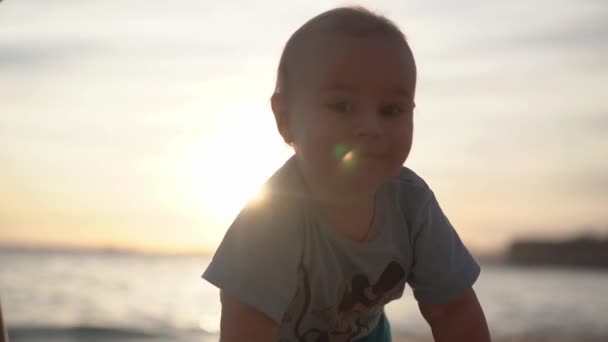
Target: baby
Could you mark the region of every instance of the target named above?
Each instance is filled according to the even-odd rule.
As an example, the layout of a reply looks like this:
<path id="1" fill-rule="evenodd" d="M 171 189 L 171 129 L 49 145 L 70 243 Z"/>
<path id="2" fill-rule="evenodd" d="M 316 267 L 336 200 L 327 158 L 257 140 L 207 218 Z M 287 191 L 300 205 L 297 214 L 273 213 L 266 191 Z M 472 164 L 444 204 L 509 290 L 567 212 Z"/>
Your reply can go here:
<path id="1" fill-rule="evenodd" d="M 333 9 L 314 17 L 294 33 L 286 44 L 279 64 L 276 88 L 271 100 L 278 130 L 285 141 L 292 146 L 295 153 L 266 183 L 264 200 L 247 205 L 231 225 L 203 277 L 221 289 L 221 341 L 391 341 L 390 326 L 383 309 L 386 304 L 402 296 L 406 282 L 411 287 L 422 314 L 429 324 L 436 341 L 490 341 L 489 333 L 483 312 L 472 287 L 481 270 L 442 211 L 433 193 L 421 178 L 404 166 L 412 145 L 416 68 L 412 53 L 402 32 L 388 19 L 358 7 Z"/>

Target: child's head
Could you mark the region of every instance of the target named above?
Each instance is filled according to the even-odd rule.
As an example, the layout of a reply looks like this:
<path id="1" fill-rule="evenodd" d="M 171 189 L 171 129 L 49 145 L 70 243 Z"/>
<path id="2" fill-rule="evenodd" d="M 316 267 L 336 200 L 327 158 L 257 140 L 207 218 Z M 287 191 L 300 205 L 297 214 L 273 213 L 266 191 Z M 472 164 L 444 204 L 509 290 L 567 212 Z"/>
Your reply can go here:
<path id="1" fill-rule="evenodd" d="M 401 31 L 387 19 L 360 8 L 338 8 L 321 14 L 306 23 L 291 36 L 284 49 L 280 62 L 275 93 L 272 98 L 272 105 L 278 128 L 285 141 L 293 146 L 303 171 L 312 180 L 321 184 L 346 190 L 370 192 L 397 172 L 409 154 L 412 141 L 414 99 L 416 79 L 416 68 L 412 53 Z"/>

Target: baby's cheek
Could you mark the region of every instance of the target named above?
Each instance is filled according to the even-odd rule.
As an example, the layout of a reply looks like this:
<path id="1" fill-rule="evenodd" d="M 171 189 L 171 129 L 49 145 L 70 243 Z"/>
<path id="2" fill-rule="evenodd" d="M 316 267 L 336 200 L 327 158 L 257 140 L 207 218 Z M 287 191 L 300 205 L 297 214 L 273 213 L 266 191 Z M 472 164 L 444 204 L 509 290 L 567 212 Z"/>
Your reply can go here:
<path id="1" fill-rule="evenodd" d="M 402 127 L 398 126 L 394 129 L 389 132 L 390 141 L 393 146 L 397 146 L 402 149 L 409 149 L 411 145 L 413 136 L 413 131 L 411 126 L 404 124 Z"/>
<path id="2" fill-rule="evenodd" d="M 322 127 L 317 128 L 311 137 L 310 146 L 311 152 L 317 154 L 319 158 L 327 159 L 331 159 L 333 155 L 333 151 L 339 143 L 331 131 L 326 130 Z"/>
<path id="3" fill-rule="evenodd" d="M 308 140 L 305 144 L 301 145 L 299 151 L 303 156 L 309 168 L 313 169 L 315 173 L 322 174 L 327 174 L 333 167 L 334 162 L 331 157 L 331 147 L 327 144 L 321 141 L 317 140 Z"/>
<path id="4" fill-rule="evenodd" d="M 339 172 L 339 161 L 337 155 L 340 155 L 337 151 L 347 145 L 342 132 L 330 122 L 317 123 L 317 124 L 307 126 L 305 134 L 305 139 L 301 139 L 301 150 L 310 167 L 314 169 L 316 173 L 332 177 Z"/>

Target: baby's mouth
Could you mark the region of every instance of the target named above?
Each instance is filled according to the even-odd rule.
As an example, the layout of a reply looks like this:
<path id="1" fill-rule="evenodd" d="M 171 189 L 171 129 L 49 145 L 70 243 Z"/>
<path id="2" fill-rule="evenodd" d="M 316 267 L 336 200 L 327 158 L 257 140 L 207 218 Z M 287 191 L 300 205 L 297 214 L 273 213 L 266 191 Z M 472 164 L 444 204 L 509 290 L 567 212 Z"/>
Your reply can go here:
<path id="1" fill-rule="evenodd" d="M 386 153 L 384 152 L 373 150 L 361 150 L 354 147 L 348 147 L 344 145 L 338 146 L 334 149 L 334 156 L 341 166 L 343 168 L 348 171 L 352 172 L 356 171 L 361 168 L 361 163 L 369 163 L 379 162 L 386 157 Z"/>
<path id="2" fill-rule="evenodd" d="M 375 152 L 361 152 L 359 153 L 360 157 L 364 158 L 373 159 L 379 159 L 384 158 L 385 154 L 386 153 L 379 152 Z"/>

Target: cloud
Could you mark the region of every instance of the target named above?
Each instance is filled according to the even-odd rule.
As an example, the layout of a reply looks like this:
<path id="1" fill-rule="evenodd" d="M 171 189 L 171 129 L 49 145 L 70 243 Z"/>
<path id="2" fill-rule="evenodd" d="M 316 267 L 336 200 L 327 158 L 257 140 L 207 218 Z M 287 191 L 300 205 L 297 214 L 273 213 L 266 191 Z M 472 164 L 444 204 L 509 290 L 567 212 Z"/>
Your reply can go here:
<path id="1" fill-rule="evenodd" d="M 608 36 L 608 26 L 605 25 L 608 20 L 608 11 L 605 13 L 600 13 L 591 15 L 584 18 L 572 19 L 563 23 L 556 21 L 537 28 L 529 28 L 520 32 L 500 31 L 496 33 L 488 35 L 481 39 L 468 42 L 462 46 L 463 51 L 488 54 L 502 54 L 509 50 L 524 49 L 526 50 L 544 48 L 557 49 L 589 49 L 595 51 L 608 48 L 608 41 L 605 36 Z"/>
<path id="2" fill-rule="evenodd" d="M 541 118 L 525 120 L 503 120 L 487 121 L 477 132 L 477 138 L 471 137 L 468 141 L 468 146 L 463 152 L 476 160 L 483 165 L 489 161 L 495 166 L 500 165 L 511 168 L 515 164 L 525 165 L 548 171 L 566 169 L 585 169 L 591 172 L 596 172 L 603 167 L 608 168 L 608 161 L 598 157 L 602 155 L 608 155 L 608 114 L 599 113 L 586 115 L 574 115 L 566 117 L 556 117 L 552 119 Z"/>
<path id="3" fill-rule="evenodd" d="M 107 151 L 134 152 L 143 154 L 160 149 L 179 137 L 199 134 L 203 134 L 201 128 L 191 128 L 168 122 L 162 125 L 154 125 L 143 122 L 126 123 L 98 122 L 80 122 L 55 124 L 48 122 L 36 124 L 16 121 L 0 123 L 0 152 L 15 151 L 14 146 L 24 147 L 29 146 L 34 150 L 39 152 L 52 150 L 57 151 L 66 151 L 93 149 L 98 152 L 103 150 Z"/>
<path id="4" fill-rule="evenodd" d="M 580 118 L 582 119 L 578 121 L 578 128 L 585 132 L 595 134 L 600 137 L 608 139 L 608 111 L 591 115 Z"/>
<path id="5" fill-rule="evenodd" d="M 421 51 L 427 60 L 435 64 L 446 64 L 445 69 L 457 69 L 470 74 L 473 69 L 481 75 L 498 74 L 507 70 L 511 73 L 524 72 L 554 72 L 555 67 L 567 65 L 566 69 L 574 70 L 608 70 L 608 63 L 604 57 L 608 52 L 608 25 L 608 7 L 605 3 L 584 1 L 574 3 L 569 1 L 535 1 L 532 8 L 528 1 L 497 2 L 491 1 L 469 11 L 462 12 L 446 13 L 444 20 L 439 21 L 436 15 L 427 14 L 431 23 L 425 22 L 419 32 L 424 33 L 435 32 L 440 33 L 424 39 L 432 38 L 436 43 L 427 45 L 427 51 Z M 428 30 L 429 26 L 436 27 L 433 31 Z"/>
<path id="6" fill-rule="evenodd" d="M 58 41 L 54 42 L 44 41 L 8 42 L 0 42 L 0 69 L 8 69 L 15 70 L 35 68 L 44 68 L 68 63 L 76 61 L 99 52 L 99 46 L 91 42 L 87 42 L 75 40 L 73 41 Z"/>
<path id="7" fill-rule="evenodd" d="M 593 170 L 581 176 L 573 177 L 572 184 L 576 184 L 576 187 L 580 190 L 588 194 L 592 194 L 603 195 L 604 198 L 608 200 L 608 167 L 603 170 Z"/>
<path id="8" fill-rule="evenodd" d="M 136 57 L 147 61 L 162 60 L 172 60 L 176 58 L 194 58 L 202 62 L 206 59 L 224 60 L 228 58 L 236 61 L 240 57 L 241 51 L 231 43 L 215 41 L 185 41 L 161 39 L 157 40 L 149 39 L 132 40 L 126 39 L 114 41 L 96 41 L 83 39 L 70 41 L 50 41 L 0 42 L 0 69 L 10 70 L 14 71 L 28 69 L 42 69 L 71 64 L 92 58 L 131 58 Z"/>

